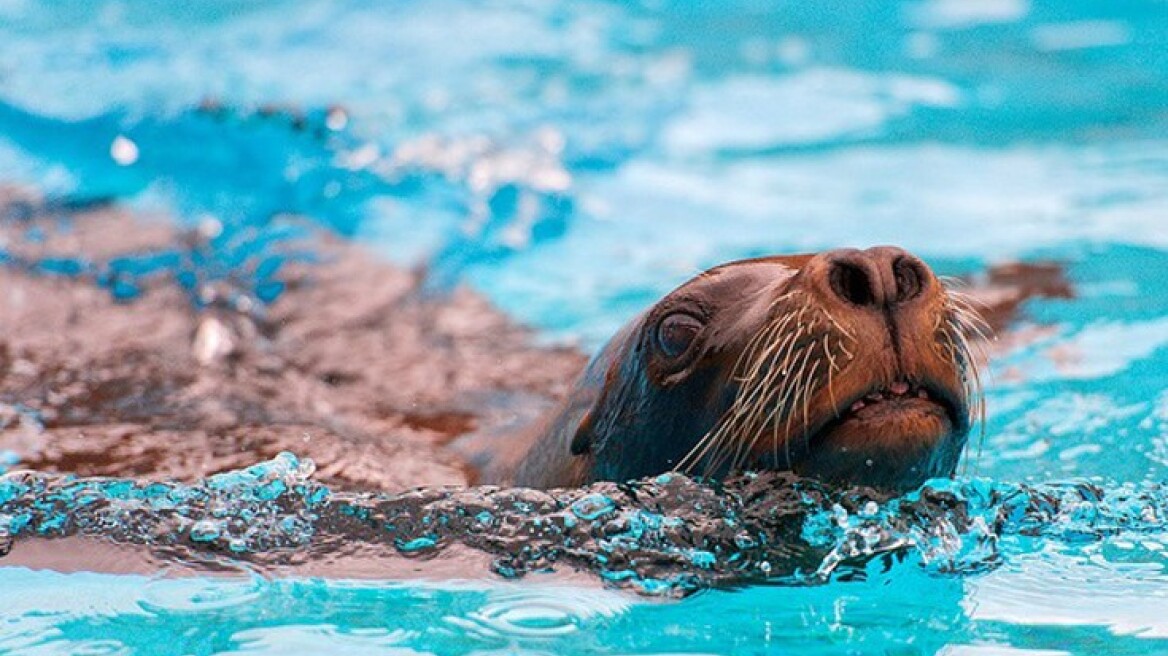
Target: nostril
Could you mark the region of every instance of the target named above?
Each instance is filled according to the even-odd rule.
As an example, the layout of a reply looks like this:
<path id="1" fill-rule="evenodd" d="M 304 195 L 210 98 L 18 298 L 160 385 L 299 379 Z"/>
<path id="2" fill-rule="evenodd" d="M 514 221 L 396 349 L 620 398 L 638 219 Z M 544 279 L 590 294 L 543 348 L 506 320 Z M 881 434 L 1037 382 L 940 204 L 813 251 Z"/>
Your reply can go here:
<path id="1" fill-rule="evenodd" d="M 837 295 L 845 300 L 857 305 L 866 306 L 874 304 L 875 300 L 872 286 L 873 282 L 866 271 L 862 268 L 845 262 L 834 262 L 829 277 L 831 288 Z"/>
<path id="2" fill-rule="evenodd" d="M 927 277 L 920 262 L 914 258 L 908 257 L 900 257 L 893 265 L 893 272 L 896 284 L 896 302 L 907 302 L 919 296 L 923 290 Z"/>

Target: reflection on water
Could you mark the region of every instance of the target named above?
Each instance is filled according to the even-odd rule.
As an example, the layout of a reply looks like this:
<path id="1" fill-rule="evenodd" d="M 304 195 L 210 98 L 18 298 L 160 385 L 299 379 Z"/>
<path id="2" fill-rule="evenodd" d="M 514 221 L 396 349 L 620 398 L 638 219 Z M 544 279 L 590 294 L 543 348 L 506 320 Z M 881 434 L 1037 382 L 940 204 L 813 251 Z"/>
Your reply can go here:
<path id="1" fill-rule="evenodd" d="M 1120 600 L 1120 585 L 1132 579 L 1080 566 L 1076 569 L 1035 570 L 1025 579 L 1004 579 L 994 588 L 994 574 L 973 591 L 959 580 L 929 577 L 905 567 L 874 573 L 866 580 L 815 588 L 758 587 L 747 592 L 712 591 L 678 604 L 643 603 L 606 591 L 551 587 L 536 583 L 517 586 L 495 583 L 400 584 L 378 581 L 287 579 L 254 582 L 147 579 L 135 576 L 10 571 L 5 578 L 22 589 L 22 603 L 4 607 L 7 630 L 0 638 L 0 649 L 17 653 L 52 650 L 56 653 L 79 653 L 97 643 L 109 653 L 308 653 L 323 649 L 339 653 L 383 654 L 536 653 L 762 653 L 792 649 L 805 654 L 884 653 L 896 646 L 901 653 L 990 654 L 1100 653 L 1098 645 L 1107 644 L 1107 653 L 1146 654 L 1165 649 L 1162 598 L 1152 590 L 1136 590 Z M 1053 574 L 1091 576 L 1093 598 L 1119 604 L 1074 604 L 1066 594 L 1081 591 L 1037 585 Z M 154 598 L 228 597 L 241 585 L 253 593 L 230 604 L 168 606 L 151 603 Z M 1061 616 L 1042 609 L 1050 607 L 1066 608 Z M 59 595 L 66 587 L 76 594 Z"/>

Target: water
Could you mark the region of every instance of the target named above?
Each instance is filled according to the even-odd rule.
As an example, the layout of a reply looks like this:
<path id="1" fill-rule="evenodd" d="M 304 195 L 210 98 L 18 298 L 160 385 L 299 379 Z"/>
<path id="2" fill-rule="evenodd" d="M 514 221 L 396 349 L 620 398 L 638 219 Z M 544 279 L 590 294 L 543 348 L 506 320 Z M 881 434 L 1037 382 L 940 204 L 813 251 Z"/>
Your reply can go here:
<path id="1" fill-rule="evenodd" d="M 157 253 L 91 273 L 115 295 L 134 298 L 138 277 L 171 270 L 191 291 L 207 280 L 227 280 L 261 304 L 275 297 L 289 229 L 282 215 L 303 214 L 402 263 L 430 262 L 435 292 L 464 280 L 552 340 L 593 347 L 632 314 L 701 267 L 742 256 L 884 242 L 902 243 L 945 273 L 969 273 L 1006 258 L 1064 261 L 1078 297 L 1031 302 L 1019 330 L 1036 336 L 1004 350 L 992 367 L 985 440 L 971 448 L 955 493 L 968 517 L 1007 518 L 982 528 L 939 510 L 915 517 L 893 501 L 879 501 L 873 517 L 891 517 L 892 528 L 872 533 L 849 512 L 841 528 L 833 502 L 805 509 L 816 564 L 853 538 L 882 557 L 797 581 L 752 571 L 743 589 L 707 591 L 664 604 L 619 591 L 479 573 L 464 583 L 289 576 L 167 579 L 1 569 L 0 653 L 186 653 L 348 650 L 360 653 L 577 652 L 1080 654 L 1168 653 L 1164 506 L 1168 453 L 1168 9 L 1160 2 L 921 1 L 856 3 L 830 13 L 810 3 L 475 3 L 446 1 L 375 7 L 353 2 L 203 2 L 192 8 L 138 2 L 36 3 L 0 1 L 0 181 L 31 184 L 68 203 L 111 197 L 193 226 L 213 220 L 221 229 L 205 259 L 189 266 Z M 230 494 L 277 523 L 288 508 Z M 17 263 L 69 272 L 85 262 Z M 1050 500 L 1010 512 L 1009 498 L 1034 498 Z M 162 535 L 191 536 L 191 525 L 167 526 Z M 239 554 L 265 549 L 245 539 Z M 677 572 L 706 572 L 693 562 Z"/>
<path id="2" fill-rule="evenodd" d="M 313 481 L 311 464 L 287 455 L 240 472 L 220 474 L 197 486 L 109 480 L 79 481 L 16 474 L 0 482 L 0 531 L 11 537 L 100 535 L 154 548 L 160 569 L 180 561 L 219 565 L 220 578 L 170 578 L 3 570 L 11 594 L 0 649 L 38 654 L 41 648 L 70 653 L 222 653 L 340 648 L 360 653 L 464 653 L 472 649 L 569 653 L 606 651 L 731 653 L 795 649 L 802 653 L 932 653 L 946 645 L 1015 644 L 1091 653 L 1105 633 L 1111 653 L 1150 653 L 1168 646 L 1163 568 L 1168 497 L 1162 485 L 1017 484 L 938 481 L 896 500 L 873 498 L 870 492 L 839 492 L 771 473 L 734 480 L 718 491 L 677 476 L 662 476 L 627 488 L 609 484 L 550 493 L 521 490 L 429 490 L 395 496 L 333 493 Z M 397 572 L 421 558 L 423 576 L 441 567 L 442 554 L 454 552 L 467 572 L 464 545 L 490 553 L 495 579 L 423 583 L 278 575 L 297 566 L 325 566 L 344 551 L 371 559 L 379 548 L 398 552 Z M 570 566 L 593 572 L 610 589 L 565 587 L 540 572 Z M 648 603 L 616 589 L 652 598 L 691 595 L 683 603 Z"/>

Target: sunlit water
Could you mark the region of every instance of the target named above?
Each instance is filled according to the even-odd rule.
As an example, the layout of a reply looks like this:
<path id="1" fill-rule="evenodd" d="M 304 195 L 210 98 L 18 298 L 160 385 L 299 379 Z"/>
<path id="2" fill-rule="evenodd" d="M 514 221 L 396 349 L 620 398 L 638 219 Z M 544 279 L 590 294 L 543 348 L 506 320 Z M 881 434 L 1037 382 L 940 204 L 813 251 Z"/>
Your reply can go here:
<path id="1" fill-rule="evenodd" d="M 766 585 L 699 593 L 679 602 L 651 602 L 626 592 L 559 587 L 476 572 L 474 582 L 421 584 L 298 578 L 170 579 L 0 569 L 0 653 L 337 653 L 594 652 L 1062 654 L 1168 654 L 1168 538 L 1161 482 L 1168 480 L 1168 9 L 1159 2 L 1046 2 L 995 0 L 854 3 L 830 11 L 814 3 L 562 3 L 272 3 L 6 2 L 0 14 L 0 181 L 30 184 L 65 200 L 107 197 L 163 210 L 192 225 L 213 217 L 225 227 L 206 261 L 176 277 L 182 284 L 233 275 L 287 235 L 281 214 L 304 214 L 403 263 L 431 261 L 435 291 L 465 280 L 547 337 L 592 347 L 641 307 L 702 267 L 742 256 L 884 242 L 908 246 L 944 273 L 972 272 L 1005 258 L 1065 261 L 1078 298 L 1031 303 L 1025 321 L 1046 326 L 1040 337 L 1004 354 L 993 365 L 985 440 L 971 449 L 953 493 L 983 524 L 932 515 L 905 517 L 897 501 L 879 503 L 867 519 L 812 505 L 799 539 L 822 549 L 815 563 L 855 538 L 868 553 L 901 554 L 844 570 Z M 92 273 L 115 294 L 132 298 L 135 278 L 177 266 L 162 253 Z M 4 512 L 7 532 L 67 530 L 51 513 L 20 520 L 15 503 L 50 501 L 36 490 L 11 490 Z M 312 542 L 317 520 L 281 525 L 286 507 L 242 494 L 230 497 L 277 523 L 263 527 Z M 186 541 L 199 535 L 231 552 L 233 533 L 195 520 L 166 527 Z M 278 295 L 276 261 L 237 282 L 261 302 Z M 127 530 L 111 514 L 84 530 Z M 1049 501 L 1018 509 L 1010 501 L 1036 494 Z M 895 530 L 866 532 L 865 522 L 889 519 Z M 258 108 L 270 102 L 296 110 L 267 116 Z M 67 499 L 62 517 L 89 517 Z M 243 540 L 239 553 L 271 546 Z"/>

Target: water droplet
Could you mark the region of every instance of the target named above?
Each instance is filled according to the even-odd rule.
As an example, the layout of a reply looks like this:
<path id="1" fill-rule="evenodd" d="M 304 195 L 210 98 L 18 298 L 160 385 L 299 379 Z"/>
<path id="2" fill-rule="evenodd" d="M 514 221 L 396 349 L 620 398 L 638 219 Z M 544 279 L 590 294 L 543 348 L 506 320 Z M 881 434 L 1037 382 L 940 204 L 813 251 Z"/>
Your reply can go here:
<path id="1" fill-rule="evenodd" d="M 571 505 L 571 509 L 574 514 L 581 519 L 588 520 L 593 520 L 610 513 L 614 510 L 614 504 L 612 500 L 606 496 L 601 494 L 590 494 L 580 499 Z"/>
<path id="2" fill-rule="evenodd" d="M 139 157 L 139 150 L 137 145 L 129 139 L 119 134 L 111 144 L 109 152 L 112 159 L 120 166 L 128 166 L 136 163 Z"/>
<path id="3" fill-rule="evenodd" d="M 349 119 L 347 112 L 343 108 L 334 106 L 329 109 L 326 116 L 326 127 L 333 131 L 341 131 L 347 126 Z"/>
<path id="4" fill-rule="evenodd" d="M 212 520 L 200 520 L 193 525 L 190 530 L 190 538 L 195 541 L 204 542 L 212 541 L 218 538 L 221 532 L 219 524 Z"/>
<path id="5" fill-rule="evenodd" d="M 395 540 L 395 546 L 401 551 L 407 553 L 412 553 L 434 548 L 438 542 L 434 537 L 424 536 L 405 541 L 399 540 Z"/>

